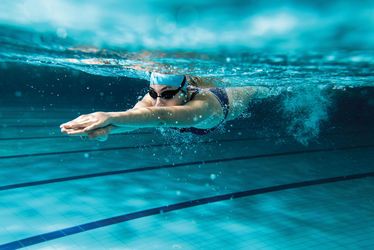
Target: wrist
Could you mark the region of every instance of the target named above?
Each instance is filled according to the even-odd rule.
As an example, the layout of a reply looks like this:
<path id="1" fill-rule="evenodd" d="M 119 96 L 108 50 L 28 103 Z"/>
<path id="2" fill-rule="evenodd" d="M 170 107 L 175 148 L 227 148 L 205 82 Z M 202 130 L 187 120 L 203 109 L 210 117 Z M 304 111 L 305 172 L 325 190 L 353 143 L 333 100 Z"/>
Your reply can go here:
<path id="1" fill-rule="evenodd" d="M 123 119 L 126 115 L 125 116 L 125 112 L 108 112 L 110 124 L 114 126 L 120 126 L 122 122 L 123 124 Z"/>

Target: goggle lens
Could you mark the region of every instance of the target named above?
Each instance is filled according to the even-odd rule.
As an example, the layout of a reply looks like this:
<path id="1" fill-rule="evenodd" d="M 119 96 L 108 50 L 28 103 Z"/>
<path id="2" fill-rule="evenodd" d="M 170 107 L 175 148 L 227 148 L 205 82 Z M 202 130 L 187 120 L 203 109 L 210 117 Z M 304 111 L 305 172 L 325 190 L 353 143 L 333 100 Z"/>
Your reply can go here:
<path id="1" fill-rule="evenodd" d="M 160 94 L 160 96 L 158 96 L 156 92 L 152 89 L 150 89 L 148 93 L 149 93 L 149 94 L 153 99 L 157 99 L 157 97 L 160 97 L 164 99 L 171 99 L 179 92 L 178 88 L 177 90 L 173 90 L 165 91 Z"/>

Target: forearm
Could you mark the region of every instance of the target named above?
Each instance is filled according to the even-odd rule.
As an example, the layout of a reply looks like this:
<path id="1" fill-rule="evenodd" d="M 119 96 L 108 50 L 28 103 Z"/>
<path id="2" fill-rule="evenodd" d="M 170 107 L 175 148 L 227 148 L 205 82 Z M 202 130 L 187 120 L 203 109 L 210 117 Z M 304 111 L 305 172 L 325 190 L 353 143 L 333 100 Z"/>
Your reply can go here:
<path id="1" fill-rule="evenodd" d="M 186 112 L 182 107 L 178 108 L 161 107 L 147 107 L 141 108 L 132 109 L 122 112 L 108 112 L 111 117 L 111 124 L 115 126 L 124 127 L 134 127 L 138 128 L 151 127 L 158 127 L 162 126 L 169 127 L 183 127 L 192 126 L 196 123 L 193 118 L 190 112 Z"/>
<path id="2" fill-rule="evenodd" d="M 146 108 L 133 108 L 135 109 L 130 109 L 126 111 L 120 112 L 108 112 L 111 117 L 111 124 L 115 126 L 122 127 L 133 127 L 137 128 L 144 127 L 153 127 L 159 125 L 160 121 L 157 121 L 157 117 L 155 116 L 154 112 L 152 112 Z"/>

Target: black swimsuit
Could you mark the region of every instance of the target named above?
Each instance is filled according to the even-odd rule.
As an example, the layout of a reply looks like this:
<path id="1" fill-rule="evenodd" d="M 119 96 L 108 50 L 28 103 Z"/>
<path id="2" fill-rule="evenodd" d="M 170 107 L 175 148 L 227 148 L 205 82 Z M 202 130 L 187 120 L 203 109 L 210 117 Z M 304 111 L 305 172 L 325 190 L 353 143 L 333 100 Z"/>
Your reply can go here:
<path id="1" fill-rule="evenodd" d="M 187 128 L 174 128 L 172 129 L 177 129 L 181 132 L 188 132 L 199 135 L 204 135 L 216 129 L 227 117 L 229 110 L 229 101 L 227 93 L 225 89 L 216 87 L 212 87 L 214 88 L 208 88 L 208 90 L 214 94 L 216 96 L 220 103 L 224 113 L 224 119 L 216 126 L 212 128 L 208 129 L 201 129 L 193 127 Z M 195 88 L 196 90 L 191 96 L 190 100 L 192 100 L 196 94 L 200 92 L 201 88 Z"/>

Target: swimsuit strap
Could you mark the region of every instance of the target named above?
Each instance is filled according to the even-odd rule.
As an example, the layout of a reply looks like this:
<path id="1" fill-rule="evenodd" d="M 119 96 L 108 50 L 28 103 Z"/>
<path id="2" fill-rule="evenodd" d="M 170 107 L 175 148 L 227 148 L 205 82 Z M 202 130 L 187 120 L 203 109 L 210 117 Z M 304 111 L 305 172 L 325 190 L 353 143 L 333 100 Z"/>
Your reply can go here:
<path id="1" fill-rule="evenodd" d="M 190 89 L 194 91 L 191 95 L 189 101 L 191 101 L 196 95 L 197 94 L 201 91 L 201 88 L 195 87 L 187 87 Z"/>

